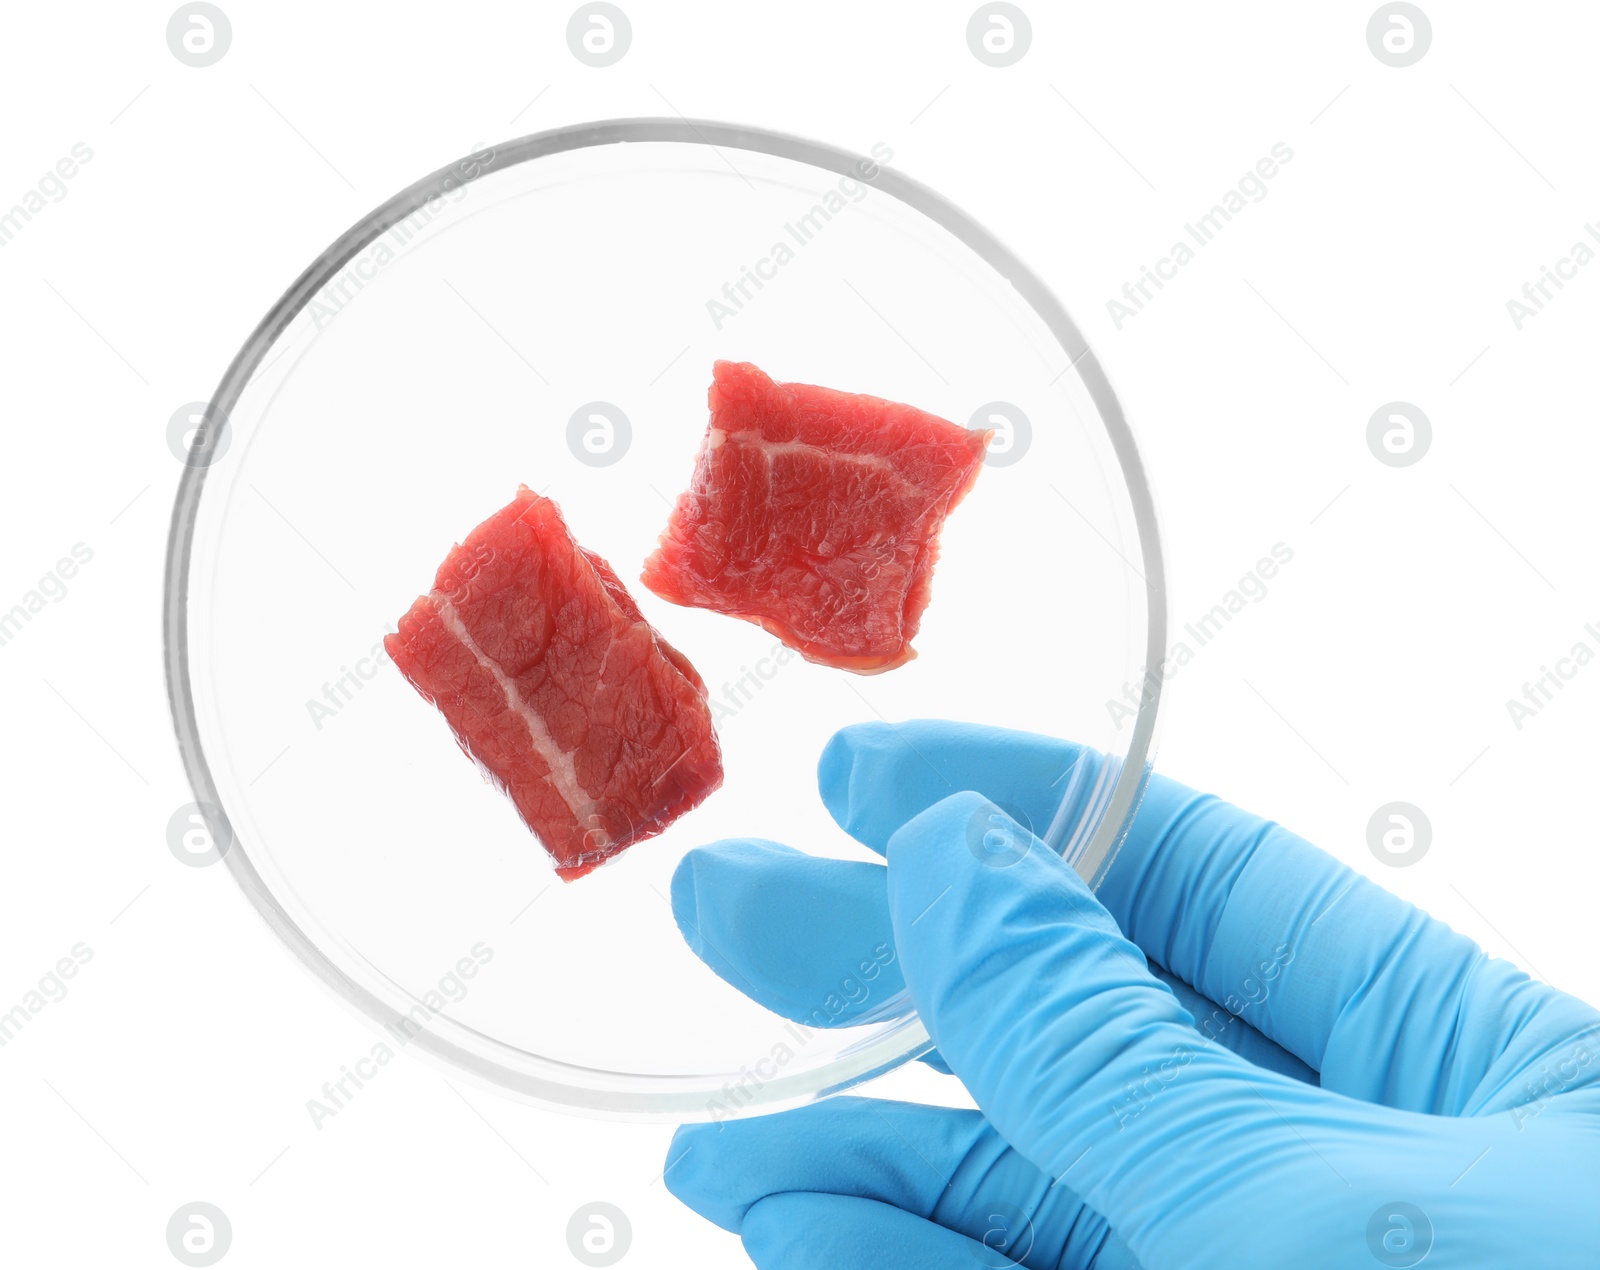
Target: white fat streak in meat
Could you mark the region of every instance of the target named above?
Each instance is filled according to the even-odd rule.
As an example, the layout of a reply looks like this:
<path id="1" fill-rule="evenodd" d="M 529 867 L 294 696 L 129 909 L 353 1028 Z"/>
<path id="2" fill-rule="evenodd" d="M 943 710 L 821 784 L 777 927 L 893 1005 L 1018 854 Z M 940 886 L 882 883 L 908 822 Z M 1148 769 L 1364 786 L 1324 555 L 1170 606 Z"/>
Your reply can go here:
<path id="1" fill-rule="evenodd" d="M 549 782 L 564 800 L 574 816 L 581 823 L 589 819 L 594 805 L 579 781 L 571 754 L 561 749 L 542 720 L 522 697 L 515 684 L 492 659 L 488 657 L 472 637 L 447 595 L 435 589 L 429 596 L 446 628 L 496 681 L 512 711 L 525 722 L 535 749 L 547 764 Z M 597 851 L 603 851 L 612 843 L 602 827 L 595 826 L 589 831 Z"/>
<path id="2" fill-rule="evenodd" d="M 920 490 L 921 486 L 903 474 L 890 459 L 884 456 L 865 453 L 835 451 L 803 442 L 775 442 L 764 439 L 758 431 L 747 430 L 731 434 L 731 438 L 736 444 L 753 448 L 764 455 L 770 468 L 771 460 L 778 455 L 797 454 L 811 455 L 831 462 L 854 463 L 886 472 L 901 485 L 914 490 Z M 712 448 L 718 448 L 729 435 L 714 429 Z M 828 543 L 821 543 L 818 548 L 823 556 L 833 554 Z M 880 536 L 874 535 L 872 542 L 877 543 Z"/>
<path id="3" fill-rule="evenodd" d="M 743 431 L 731 434 L 731 439 L 739 444 L 753 447 L 770 459 L 778 455 L 797 454 L 810 455 L 833 462 L 850 462 L 887 471 L 903 484 L 914 484 L 905 477 L 886 456 L 864 453 L 852 453 L 832 450 L 802 442 L 780 442 L 768 441 L 755 431 Z M 714 439 L 712 448 L 719 448 L 722 441 Z"/>

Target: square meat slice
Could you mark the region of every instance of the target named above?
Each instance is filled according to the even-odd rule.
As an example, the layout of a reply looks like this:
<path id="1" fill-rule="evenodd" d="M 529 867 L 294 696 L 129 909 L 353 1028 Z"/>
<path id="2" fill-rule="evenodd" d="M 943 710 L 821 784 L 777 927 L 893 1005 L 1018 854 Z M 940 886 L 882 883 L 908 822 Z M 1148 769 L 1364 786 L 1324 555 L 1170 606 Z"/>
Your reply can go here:
<path id="1" fill-rule="evenodd" d="M 757 623 L 811 661 L 867 675 L 896 668 L 916 656 L 911 645 L 930 597 L 931 576 L 943 520 L 976 481 L 991 433 L 969 430 L 913 407 L 818 386 L 777 383 L 752 364 L 718 361 L 709 395 L 711 418 L 688 490 L 679 497 L 657 548 L 645 564 L 642 580 L 656 594 L 680 605 L 701 607 Z"/>
<path id="2" fill-rule="evenodd" d="M 404 677 L 443 714 L 461 748 L 508 797 L 554 860 L 558 876 L 572 881 L 639 841 L 654 836 L 721 786 L 721 757 L 701 679 L 690 663 L 649 625 L 606 561 L 576 544 L 554 503 L 523 486 L 512 503 L 489 518 L 448 554 L 429 593 L 419 597 L 384 644 Z"/>

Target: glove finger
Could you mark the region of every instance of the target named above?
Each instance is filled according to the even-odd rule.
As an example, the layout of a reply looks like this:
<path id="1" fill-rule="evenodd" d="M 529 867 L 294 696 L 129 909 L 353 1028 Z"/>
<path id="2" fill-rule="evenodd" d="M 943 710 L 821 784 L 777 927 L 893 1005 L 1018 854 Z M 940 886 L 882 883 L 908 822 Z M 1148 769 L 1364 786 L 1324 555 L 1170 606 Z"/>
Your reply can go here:
<path id="1" fill-rule="evenodd" d="M 880 865 L 815 857 L 779 844 L 757 840 L 726 840 L 687 852 L 674 874 L 670 893 L 675 919 L 691 949 L 719 976 L 777 1015 L 814 1027 L 852 1026 L 909 1012 L 912 1008 L 895 951 L 887 894 L 887 871 Z M 1177 978 L 1152 969 L 1178 996 L 1202 1033 L 1263 1067 L 1315 1083 L 1317 1074 L 1248 1025 Z M 922 1060 L 946 1074 L 950 1070 L 936 1051 Z"/>
<path id="2" fill-rule="evenodd" d="M 670 890 L 674 917 L 688 945 L 715 973 L 774 1013 L 812 1027 L 848 1026 L 911 1012 L 911 1007 L 894 949 L 883 865 L 814 857 L 783 845 L 760 840 L 723 840 L 688 852 L 675 870 Z"/>
<path id="3" fill-rule="evenodd" d="M 1592 1127 L 1559 1110 L 1536 1132 L 1501 1116 L 1460 1119 L 1403 1112 L 1334 1095 L 1248 1065 L 1219 1046 L 1195 1044 L 1174 998 L 1145 974 L 1135 950 L 1073 871 L 1036 839 L 1028 838 L 983 796 L 967 793 L 948 798 L 906 824 L 889 842 L 890 910 L 903 972 L 922 1019 L 996 1131 L 1051 1177 L 1071 1186 L 1150 1265 L 1186 1264 L 1241 1212 L 1265 1215 L 1297 1196 L 1291 1212 L 1252 1225 L 1248 1261 L 1259 1266 L 1293 1264 L 1317 1249 L 1327 1264 L 1354 1264 L 1392 1196 L 1431 1177 L 1440 1256 L 1454 1265 L 1471 1245 L 1497 1245 L 1484 1264 L 1504 1264 L 1518 1237 L 1483 1211 L 1510 1186 L 1531 1209 L 1565 1222 L 1590 1181 L 1569 1163 L 1594 1145 Z M 1570 1259 L 1587 1236 L 1568 1227 Z M 1007 836 L 1017 849 L 999 852 L 989 836 Z"/>
<path id="4" fill-rule="evenodd" d="M 1147 958 L 1147 964 L 1152 977 L 1169 988 L 1192 1018 L 1194 1027 L 1207 1041 L 1216 1043 L 1256 1066 L 1314 1086 L 1321 1084 L 1319 1073 L 1300 1059 L 1271 1040 L 1237 1014 L 1198 992 L 1193 987 Z"/>
<path id="5" fill-rule="evenodd" d="M 1437 1115 L 1497 1110 L 1524 1097 L 1522 1073 L 1570 1051 L 1600 1016 L 1581 1003 L 1551 992 L 1505 962 L 1488 962 L 1476 944 L 1386 892 L 1287 830 L 1166 778 L 1152 776 L 1131 829 L 1096 894 L 1120 927 L 1154 962 L 1318 1072 L 1322 1087 L 1368 1101 Z M 882 851 L 898 826 L 958 788 L 979 790 L 1036 832 L 1055 817 L 1062 787 L 1093 788 L 1103 758 L 1070 742 L 959 723 L 916 721 L 900 725 L 866 724 L 845 728 L 830 741 L 819 765 L 819 789 L 834 819 L 866 845 Z M 1373 1053 L 1393 1054 L 1392 1062 L 1374 1064 Z"/>
<path id="6" fill-rule="evenodd" d="M 837 823 L 857 841 L 882 854 L 893 834 L 909 819 L 949 795 L 966 790 L 979 790 L 1026 828 L 1043 837 L 1064 801 L 1094 788 L 1108 763 L 1104 755 L 1074 743 L 1036 734 L 943 720 L 915 720 L 904 723 L 871 722 L 844 727 L 824 747 L 818 766 L 818 787 L 823 802 Z"/>
<path id="7" fill-rule="evenodd" d="M 1288 1103 L 1326 1096 L 1297 1082 L 1252 1067 L 1220 1046 L 1196 1040 L 1191 1015 L 1147 971 L 1143 957 L 1073 871 L 1037 839 L 1023 833 L 980 794 L 963 793 L 944 800 L 909 822 L 891 838 L 888 851 L 890 911 L 903 973 L 921 1017 L 949 1063 L 999 1133 L 1048 1175 L 1069 1182 L 1138 1249 L 1138 1235 L 1166 1211 L 1161 1196 L 1181 1195 L 1194 1184 L 1193 1160 L 1257 1159 L 1291 1135 L 1279 1113 L 1263 1099 L 1248 1100 L 1247 1090 L 1266 1088 Z M 998 832 L 1010 836 L 1015 850 L 1000 853 L 989 839 Z M 1163 1113 L 1143 1117 L 1157 1096 Z"/>
<path id="8" fill-rule="evenodd" d="M 1433 1115 L 1461 1115 L 1496 1109 L 1521 1091 L 1514 1075 L 1563 1050 L 1600 1019 L 1595 1011 L 1533 982 L 1507 962 L 1489 960 L 1478 945 L 1281 827 L 1169 780 L 1151 780 L 1131 834 L 1097 893 L 1131 938 L 1202 993 L 1240 1015 L 1319 1072 L 1321 1087 L 1362 1100 Z"/>
<path id="9" fill-rule="evenodd" d="M 854 1196 L 904 1211 L 994 1248 L 1008 1230 L 1011 1255 L 1031 1267 L 1095 1265 L 1105 1270 L 1133 1263 L 1123 1243 L 1111 1232 L 1105 1220 L 1068 1187 L 1059 1186 L 1011 1146 L 977 1112 L 863 1098 L 840 1097 L 789 1112 L 679 1130 L 669 1150 L 665 1180 L 673 1194 L 707 1219 L 733 1232 L 747 1229 L 752 1210 L 775 1194 L 806 1192 Z"/>
<path id="10" fill-rule="evenodd" d="M 670 887 L 675 922 L 689 947 L 720 977 L 775 1014 L 814 1028 L 850 1027 L 902 1016 L 913 1010 L 894 953 L 882 865 L 816 858 L 777 843 L 747 839 L 720 841 L 689 851 L 676 867 Z M 918 1059 L 947 1076 L 951 1071 L 935 1050 Z"/>
<path id="11" fill-rule="evenodd" d="M 984 1265 L 1000 1268 L 1016 1264 L 1002 1253 L 894 1207 L 851 1196 L 796 1192 L 774 1195 L 755 1204 L 740 1232 L 744 1248 L 757 1270 L 840 1270 L 844 1267 L 870 1267 L 874 1270 L 976 1270 Z"/>

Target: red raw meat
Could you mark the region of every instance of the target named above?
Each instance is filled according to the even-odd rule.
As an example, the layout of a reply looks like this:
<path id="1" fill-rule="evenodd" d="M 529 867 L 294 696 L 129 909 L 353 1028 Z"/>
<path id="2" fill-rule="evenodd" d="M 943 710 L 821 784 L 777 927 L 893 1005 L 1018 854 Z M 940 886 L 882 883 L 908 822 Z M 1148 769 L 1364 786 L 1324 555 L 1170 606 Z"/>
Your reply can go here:
<path id="1" fill-rule="evenodd" d="M 812 661 L 867 675 L 895 668 L 916 656 L 910 645 L 926 609 L 942 521 L 975 482 L 991 433 L 968 430 L 910 406 L 817 386 L 776 383 L 752 364 L 718 361 L 709 395 L 711 418 L 688 491 L 680 495 L 658 547 L 645 563 L 642 582 L 673 603 L 710 609 L 757 623 Z"/>
<path id="2" fill-rule="evenodd" d="M 511 800 L 569 882 L 637 842 L 655 836 L 721 785 L 723 769 L 702 680 L 689 662 L 651 627 L 606 561 L 575 543 L 555 504 L 522 486 L 513 502 L 479 526 L 445 558 L 430 594 L 419 597 L 384 645 L 403 674 L 445 717 L 462 749 Z"/>

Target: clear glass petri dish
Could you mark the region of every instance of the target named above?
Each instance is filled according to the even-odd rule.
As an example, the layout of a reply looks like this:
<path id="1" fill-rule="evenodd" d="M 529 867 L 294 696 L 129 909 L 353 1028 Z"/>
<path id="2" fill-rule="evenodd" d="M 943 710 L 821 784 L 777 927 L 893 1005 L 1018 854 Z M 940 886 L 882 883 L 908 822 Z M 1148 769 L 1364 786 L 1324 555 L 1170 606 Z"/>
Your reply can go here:
<path id="1" fill-rule="evenodd" d="M 974 219 L 896 169 L 886 146 L 867 156 L 776 132 L 712 121 L 640 118 L 565 127 L 486 148 L 416 182 L 344 232 L 289 288 L 243 345 L 187 439 L 165 566 L 165 653 L 172 711 L 184 763 L 216 852 L 264 922 L 323 984 L 374 1024 L 381 1043 L 543 1107 L 609 1118 L 687 1121 L 778 1110 L 840 1092 L 926 1052 L 932 1043 L 903 992 L 852 1028 L 798 1030 L 716 977 L 683 944 L 667 901 L 673 867 L 692 846 L 722 837 L 760 836 L 843 859 L 875 859 L 833 824 L 815 794 L 815 760 L 830 734 L 850 722 L 944 716 L 1069 736 L 1105 754 L 1093 783 L 1063 782 L 1061 809 L 1040 834 L 1095 883 L 1127 829 L 1152 760 L 1166 634 L 1165 582 L 1155 509 L 1135 441 L 1104 369 L 1048 286 Z M 382 653 L 381 641 L 458 539 L 513 495 L 522 482 L 555 498 L 578 539 L 610 560 L 655 625 L 698 666 L 709 687 L 728 774 L 723 789 L 668 830 L 572 885 L 558 882 L 545 853 Z M 634 581 L 694 463 L 714 358 L 754 361 L 774 376 L 901 400 L 997 434 L 983 475 L 947 523 L 915 662 L 866 679 L 802 662 L 753 625 L 665 604 Z"/>

